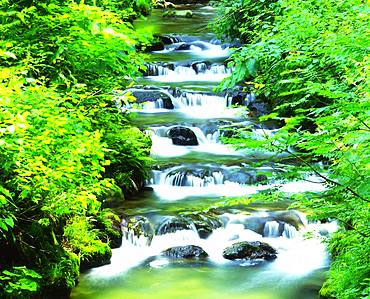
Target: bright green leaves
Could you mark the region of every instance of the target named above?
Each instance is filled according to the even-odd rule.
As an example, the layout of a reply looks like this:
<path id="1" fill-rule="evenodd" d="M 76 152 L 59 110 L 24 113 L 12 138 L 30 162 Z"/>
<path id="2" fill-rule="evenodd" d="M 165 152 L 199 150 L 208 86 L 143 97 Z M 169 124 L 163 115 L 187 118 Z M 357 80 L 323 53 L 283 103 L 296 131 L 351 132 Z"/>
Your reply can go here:
<path id="1" fill-rule="evenodd" d="M 12 8 L 20 11 L 13 14 L 8 13 L 6 18 L 0 18 L 0 28 L 5 45 L 0 44 L 0 57 L 7 66 L 25 66 L 28 70 L 28 77 L 44 79 L 48 82 L 58 83 L 60 87 L 69 89 L 73 84 L 82 83 L 109 91 L 125 82 L 127 78 L 134 78 L 138 73 L 138 69 L 145 64 L 140 54 L 136 52 L 136 46 L 146 41 L 146 37 L 138 35 L 133 29 L 131 24 L 123 22 L 119 14 L 96 6 L 90 6 L 82 3 L 78 4 L 72 1 L 67 1 L 62 4 L 35 2 L 33 6 L 26 8 L 14 4 Z M 8 6 L 3 6 L 4 11 L 10 10 Z"/>
<path id="2" fill-rule="evenodd" d="M 273 105 L 275 109 L 273 114 L 259 118 L 263 122 L 269 119 L 280 121 L 282 127 L 262 142 L 254 139 L 248 128 L 230 141 L 242 147 L 250 147 L 258 145 L 274 151 L 288 152 L 290 156 L 300 162 L 299 169 L 307 168 L 326 179 L 328 190 L 321 196 L 307 197 L 307 195 L 296 197 L 301 206 L 312 209 L 313 215 L 318 219 L 332 218 L 339 221 L 343 229 L 329 244 L 335 258 L 330 274 L 330 279 L 321 291 L 324 296 L 349 299 L 367 298 L 369 294 L 368 278 L 370 274 L 369 238 L 370 234 L 370 147 L 370 92 L 368 83 L 370 74 L 368 50 L 370 46 L 370 38 L 368 26 L 369 12 L 366 1 L 354 0 L 347 1 L 319 0 L 298 2 L 293 0 L 273 1 L 220 1 L 223 7 L 220 11 L 223 15 L 219 20 L 218 31 L 249 42 L 231 56 L 230 64 L 236 68 L 234 74 L 222 83 L 221 88 L 231 87 L 253 77 L 253 81 L 246 84 L 254 86 L 258 97 Z M 256 73 L 251 72 L 251 57 L 260 62 Z M 294 177 L 300 174 L 296 166 L 288 171 Z M 324 169 L 312 163 L 324 160 Z M 224 14 L 225 7 L 229 14 Z"/>
<path id="3" fill-rule="evenodd" d="M 0 273 L 0 289 L 6 294 L 7 298 L 18 298 L 21 296 L 29 295 L 33 294 L 39 290 L 40 284 L 42 278 L 41 275 L 34 271 L 25 267 L 13 267 L 10 271 L 6 270 Z"/>

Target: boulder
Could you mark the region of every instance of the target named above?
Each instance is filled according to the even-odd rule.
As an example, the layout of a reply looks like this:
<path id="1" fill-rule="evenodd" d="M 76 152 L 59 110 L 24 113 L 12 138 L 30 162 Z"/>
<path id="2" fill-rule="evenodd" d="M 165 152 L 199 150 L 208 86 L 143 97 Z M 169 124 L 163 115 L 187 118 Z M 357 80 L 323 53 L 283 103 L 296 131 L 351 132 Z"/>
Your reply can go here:
<path id="1" fill-rule="evenodd" d="M 175 17 L 192 18 L 193 16 L 193 12 L 190 10 L 170 10 L 163 13 L 163 17 L 170 17 L 174 18 Z"/>
<path id="2" fill-rule="evenodd" d="M 223 253 L 223 257 L 230 260 L 241 259 L 259 259 L 272 260 L 276 258 L 277 251 L 267 243 L 257 241 L 253 242 L 244 241 L 242 242 L 234 243 L 233 245 L 224 249 Z"/>
<path id="3" fill-rule="evenodd" d="M 103 243 L 95 242 L 95 243 L 91 245 L 87 248 L 85 252 L 80 252 L 81 256 L 80 267 L 81 272 L 91 268 L 98 267 L 109 264 L 111 259 L 112 253 L 111 249 L 107 243 Z"/>
<path id="4" fill-rule="evenodd" d="M 199 145 L 199 143 L 195 134 L 192 130 L 186 127 L 177 126 L 168 130 L 167 134 L 169 138 L 171 138 L 174 145 L 194 146 Z"/>
<path id="5" fill-rule="evenodd" d="M 183 218 L 184 217 L 170 216 L 166 216 L 168 217 L 164 217 L 158 226 L 156 230 L 156 235 L 161 235 L 169 233 L 173 233 L 180 230 L 191 230 L 196 231 L 194 224 L 191 220 Z"/>
<path id="6" fill-rule="evenodd" d="M 201 247 L 193 245 L 188 245 L 186 246 L 179 246 L 170 248 L 162 252 L 162 256 L 163 255 L 170 258 L 179 259 L 204 259 L 208 257 L 208 255 Z"/>
<path id="7" fill-rule="evenodd" d="M 224 226 L 224 223 L 220 220 L 218 216 L 212 213 L 209 212 L 204 214 L 203 213 L 191 214 L 186 216 L 186 217 L 191 219 L 193 222 L 197 230 L 200 237 L 201 238 L 205 239 L 206 238 L 216 229 Z"/>
<path id="8" fill-rule="evenodd" d="M 132 95 L 136 98 L 136 102 L 139 103 L 150 102 L 154 102 L 160 100 L 163 102 L 163 108 L 168 109 L 174 109 L 174 106 L 171 99 L 170 95 L 164 92 L 159 89 L 128 89 L 127 92 L 131 92 Z"/>
<path id="9" fill-rule="evenodd" d="M 163 44 L 168 45 L 175 43 L 177 43 L 182 42 L 182 41 L 181 37 L 174 35 L 169 34 L 165 34 L 157 37 L 162 41 Z"/>

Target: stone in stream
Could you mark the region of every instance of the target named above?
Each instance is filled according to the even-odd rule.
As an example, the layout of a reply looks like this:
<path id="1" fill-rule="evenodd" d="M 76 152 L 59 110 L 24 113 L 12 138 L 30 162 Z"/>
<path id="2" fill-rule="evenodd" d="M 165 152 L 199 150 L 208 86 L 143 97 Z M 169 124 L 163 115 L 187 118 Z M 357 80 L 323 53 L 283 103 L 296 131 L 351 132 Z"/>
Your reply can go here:
<path id="1" fill-rule="evenodd" d="M 156 234 L 158 235 L 162 235 L 170 233 L 173 233 L 180 230 L 189 230 L 196 231 L 194 224 L 191 220 L 180 217 L 173 216 L 169 216 L 164 218 L 163 218 L 162 222 L 159 225 L 156 230 Z"/>
<path id="2" fill-rule="evenodd" d="M 163 44 L 168 45 L 175 43 L 183 42 L 180 36 L 170 34 L 166 34 L 164 35 L 159 35 L 158 38 L 159 39 L 161 40 Z"/>
<path id="3" fill-rule="evenodd" d="M 267 243 L 257 241 L 251 242 L 244 241 L 235 243 L 231 246 L 224 249 L 223 252 L 223 257 L 230 260 L 241 259 L 259 259 L 272 260 L 277 258 L 277 251 Z"/>
<path id="4" fill-rule="evenodd" d="M 170 96 L 164 92 L 158 89 L 128 89 L 127 92 L 131 92 L 132 95 L 136 98 L 136 102 L 139 103 L 150 102 L 154 102 L 159 101 L 163 103 L 163 107 L 159 107 L 159 108 L 170 109 L 174 109 L 174 105 L 173 104 Z"/>
<path id="5" fill-rule="evenodd" d="M 191 129 L 185 127 L 177 126 L 172 128 L 167 132 L 168 137 L 171 138 L 174 145 L 194 146 L 199 145 L 199 143 L 195 134 Z"/>
<path id="6" fill-rule="evenodd" d="M 201 247 L 193 245 L 189 245 L 185 246 L 180 246 L 168 248 L 168 249 L 162 252 L 162 256 L 163 255 L 170 258 L 179 259 L 204 259 L 208 257 L 208 255 Z"/>
<path id="7" fill-rule="evenodd" d="M 166 11 L 163 13 L 163 17 L 177 17 L 192 18 L 193 16 L 193 12 L 190 10 L 168 10 L 170 11 Z"/>
<path id="8" fill-rule="evenodd" d="M 197 230 L 200 237 L 204 239 L 210 236 L 215 229 L 219 228 L 224 226 L 224 223 L 220 220 L 218 216 L 210 212 L 206 212 L 208 213 L 202 213 L 190 214 L 185 217 L 190 218 L 193 222 Z"/>

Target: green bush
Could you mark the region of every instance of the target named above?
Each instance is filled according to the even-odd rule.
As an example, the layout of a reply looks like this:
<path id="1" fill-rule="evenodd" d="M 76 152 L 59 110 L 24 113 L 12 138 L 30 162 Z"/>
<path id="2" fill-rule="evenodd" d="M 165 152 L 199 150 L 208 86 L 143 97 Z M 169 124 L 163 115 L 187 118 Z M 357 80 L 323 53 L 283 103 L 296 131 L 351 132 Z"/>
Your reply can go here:
<path id="1" fill-rule="evenodd" d="M 305 170 L 313 172 L 326 180 L 328 190 L 319 197 L 299 196 L 300 206 L 311 209 L 316 219 L 337 219 L 342 229 L 334 236 L 329 245 L 333 258 L 329 279 L 322 290 L 322 294 L 338 298 L 367 298 L 369 294 L 369 272 L 370 266 L 368 242 L 370 235 L 369 220 L 370 214 L 370 173 L 369 169 L 370 157 L 369 143 L 370 139 L 370 107 L 368 79 L 370 75 L 369 56 L 370 39 L 368 29 L 369 6 L 361 0 L 339 1 L 329 0 L 295 1 L 291 0 L 275 1 L 256 1 L 246 0 L 233 2 L 220 1 L 221 6 L 217 29 L 220 35 L 225 34 L 240 38 L 247 43 L 233 54 L 229 64 L 236 69 L 231 77 L 222 82 L 221 89 L 239 84 L 252 87 L 259 98 L 269 103 L 274 110 L 271 115 L 260 117 L 261 122 L 273 119 L 284 125 L 278 132 L 264 141 L 247 138 L 248 132 L 230 141 L 242 147 L 263 146 L 277 152 L 290 153 L 291 157 L 301 162 L 298 169 L 293 169 L 292 177 Z M 328 165 L 325 171 L 312 162 L 323 161 Z"/>
<path id="2" fill-rule="evenodd" d="M 112 229 L 113 214 L 102 213 L 102 203 L 106 194 L 111 190 L 120 190 L 117 182 L 128 190 L 144 180 L 150 161 L 148 157 L 150 145 L 149 138 L 137 129 L 131 127 L 129 119 L 118 112 L 113 100 L 112 87 L 124 88 L 138 73 L 138 69 L 143 67 L 143 59 L 136 51 L 137 46 L 148 42 L 147 37 L 136 33 L 122 17 L 135 14 L 132 2 L 120 3 L 121 12 L 117 13 L 117 7 L 109 6 L 109 0 L 96 6 L 70 1 L 3 1 L 0 10 L 0 30 L 2 38 L 0 42 L 0 220 L 0 297 L 13 298 L 34 298 L 58 296 L 67 296 L 76 283 L 81 269 L 108 263 L 111 255 L 110 238 L 119 237 Z"/>

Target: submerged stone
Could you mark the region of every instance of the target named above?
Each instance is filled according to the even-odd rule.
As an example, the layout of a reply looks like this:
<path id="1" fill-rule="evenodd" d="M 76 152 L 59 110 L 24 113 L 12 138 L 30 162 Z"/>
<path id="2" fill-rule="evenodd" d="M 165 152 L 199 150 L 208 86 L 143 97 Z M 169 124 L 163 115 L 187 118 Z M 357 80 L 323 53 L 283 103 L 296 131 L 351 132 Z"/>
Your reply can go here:
<path id="1" fill-rule="evenodd" d="M 223 257 L 230 260 L 241 259 L 259 259 L 272 260 L 276 258 L 277 251 L 267 243 L 257 241 L 253 242 L 244 241 L 242 242 L 234 243 L 233 245 L 224 249 L 223 253 Z"/>

